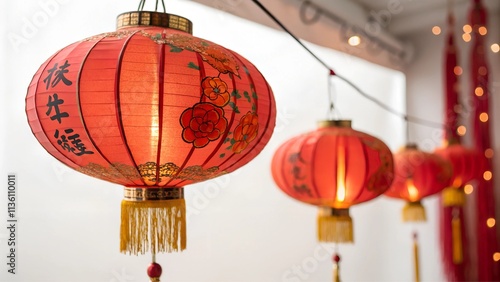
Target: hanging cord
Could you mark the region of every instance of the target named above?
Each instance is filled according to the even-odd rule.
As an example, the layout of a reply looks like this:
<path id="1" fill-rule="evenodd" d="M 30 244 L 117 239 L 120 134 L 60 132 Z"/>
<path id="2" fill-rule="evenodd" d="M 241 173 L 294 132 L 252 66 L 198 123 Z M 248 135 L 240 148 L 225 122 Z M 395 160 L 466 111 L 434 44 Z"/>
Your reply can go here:
<path id="1" fill-rule="evenodd" d="M 143 11 L 144 9 L 145 4 L 146 0 L 140 0 L 138 8 L 138 11 Z M 163 12 L 166 13 L 166 9 L 164 1 L 165 0 L 161 0 L 161 3 L 163 8 Z M 158 8 L 159 0 L 156 0 L 155 7 L 155 12 L 159 11 L 158 10 Z"/>
<path id="2" fill-rule="evenodd" d="M 341 113 L 338 108 L 339 107 L 336 107 L 337 90 L 334 83 L 332 83 L 331 77 L 335 76 L 329 73 L 328 78 L 328 90 L 329 106 L 327 114 L 327 119 L 341 119 Z"/>
<path id="3" fill-rule="evenodd" d="M 301 40 L 288 30 L 270 11 L 257 0 L 251 0 L 264 12 L 277 24 L 288 34 L 300 45 L 312 56 L 322 65 L 329 71 L 330 75 L 334 75 L 349 85 L 359 93 L 360 95 L 369 100 L 388 112 L 408 122 L 419 124 L 430 127 L 437 128 L 442 128 L 445 126 L 442 124 L 437 122 L 431 121 L 417 117 L 404 114 L 394 109 L 373 97 L 369 95 L 358 87 L 352 82 L 346 78 L 334 72 L 332 68 L 330 68 L 328 64 L 322 60 L 300 41 Z"/>

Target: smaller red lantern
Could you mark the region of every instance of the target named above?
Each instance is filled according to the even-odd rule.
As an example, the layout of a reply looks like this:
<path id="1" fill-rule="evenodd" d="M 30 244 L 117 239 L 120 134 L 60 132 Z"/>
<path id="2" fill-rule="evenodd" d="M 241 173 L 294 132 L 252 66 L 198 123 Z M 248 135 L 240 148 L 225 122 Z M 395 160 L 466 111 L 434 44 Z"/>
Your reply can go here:
<path id="1" fill-rule="evenodd" d="M 318 241 L 323 242 L 353 242 L 352 220 L 349 214 L 349 207 L 372 199 L 384 193 L 389 187 L 393 178 L 393 163 L 392 154 L 388 147 L 380 140 L 367 134 L 351 129 L 351 121 L 341 120 L 321 121 L 317 130 L 292 138 L 283 144 L 276 152 L 272 161 L 272 171 L 273 177 L 279 188 L 288 195 L 302 202 L 319 206 L 318 223 Z"/>
<path id="2" fill-rule="evenodd" d="M 472 149 L 467 148 L 459 144 L 452 144 L 445 147 L 437 149 L 435 153 L 451 163 L 453 173 L 448 187 L 443 190 L 443 206 L 463 206 L 465 201 L 465 196 L 463 190 L 463 185 L 475 179 L 479 178 L 481 173 L 484 169 L 482 164 L 483 160 L 477 151 Z"/>
<path id="3" fill-rule="evenodd" d="M 420 202 L 422 198 L 438 193 L 448 185 L 452 174 L 451 165 L 446 161 L 437 155 L 424 152 L 418 149 L 415 144 L 410 144 L 394 155 L 395 169 L 395 177 L 391 187 L 385 194 L 387 196 L 402 199 L 408 201 L 403 210 L 403 221 L 425 221 L 426 219 L 424 208 Z"/>

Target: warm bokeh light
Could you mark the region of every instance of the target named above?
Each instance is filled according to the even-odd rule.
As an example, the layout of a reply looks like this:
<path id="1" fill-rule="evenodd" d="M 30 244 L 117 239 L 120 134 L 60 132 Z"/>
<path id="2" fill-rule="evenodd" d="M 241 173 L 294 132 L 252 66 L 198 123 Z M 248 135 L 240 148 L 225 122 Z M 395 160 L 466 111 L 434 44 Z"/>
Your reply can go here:
<path id="1" fill-rule="evenodd" d="M 459 136 L 463 136 L 466 134 L 466 130 L 467 131 L 465 126 L 464 125 L 460 125 L 457 129 L 457 133 Z"/>
<path id="2" fill-rule="evenodd" d="M 493 260 L 496 262 L 500 261 L 500 252 L 495 252 L 493 255 Z"/>
<path id="3" fill-rule="evenodd" d="M 463 29 L 464 33 L 471 33 L 472 31 L 472 27 L 469 25 L 467 24 L 463 26 Z"/>
<path id="4" fill-rule="evenodd" d="M 438 35 L 441 34 L 441 28 L 439 26 L 436 26 L 432 27 L 432 32 L 434 35 Z"/>
<path id="5" fill-rule="evenodd" d="M 466 42 L 469 42 L 471 39 L 471 35 L 469 33 L 465 33 L 462 35 L 462 39 Z"/>
<path id="6" fill-rule="evenodd" d="M 491 228 L 495 226 L 496 222 L 497 221 L 493 218 L 488 218 L 486 224 L 487 222 L 487 226 Z"/>
<path id="7" fill-rule="evenodd" d="M 455 66 L 454 69 L 454 74 L 457 75 L 461 75 L 463 72 L 462 68 L 459 66 Z"/>
<path id="8" fill-rule="evenodd" d="M 474 187 L 470 184 L 466 184 L 464 187 L 464 193 L 468 195 L 469 195 L 474 191 Z"/>
<path id="9" fill-rule="evenodd" d="M 348 44 L 352 46 L 358 46 L 361 42 L 361 38 L 359 36 L 355 35 L 356 36 L 351 36 L 348 40 Z"/>
<path id="10" fill-rule="evenodd" d="M 487 122 L 489 118 L 488 114 L 485 112 L 481 113 L 479 116 L 479 120 L 482 122 Z"/>
<path id="11" fill-rule="evenodd" d="M 489 148 L 485 150 L 484 154 L 486 158 L 492 158 L 494 156 L 494 152 L 492 148 Z"/>
<path id="12" fill-rule="evenodd" d="M 496 53 L 500 52 L 500 45 L 497 43 L 495 43 L 491 45 L 491 48 L 492 52 Z"/>
<path id="13" fill-rule="evenodd" d="M 488 71 L 486 67 L 482 66 L 478 69 L 478 72 L 479 74 L 484 76 L 485 75 L 489 72 Z"/>
<path id="14" fill-rule="evenodd" d="M 483 36 L 487 34 L 487 28 L 483 26 L 480 26 L 478 30 L 480 35 L 484 35 Z"/>
<path id="15" fill-rule="evenodd" d="M 479 86 L 475 88 L 475 95 L 479 97 L 483 96 L 484 92 L 483 88 L 480 86 Z"/>
<path id="16" fill-rule="evenodd" d="M 483 179 L 487 181 L 491 180 L 492 178 L 492 172 L 490 171 L 485 171 L 483 174 Z"/>

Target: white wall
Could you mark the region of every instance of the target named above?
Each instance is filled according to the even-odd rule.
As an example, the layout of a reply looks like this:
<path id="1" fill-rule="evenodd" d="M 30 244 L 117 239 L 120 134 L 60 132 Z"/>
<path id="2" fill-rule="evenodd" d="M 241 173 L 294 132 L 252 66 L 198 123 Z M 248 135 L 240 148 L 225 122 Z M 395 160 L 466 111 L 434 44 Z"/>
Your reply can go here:
<path id="1" fill-rule="evenodd" d="M 187 187 L 188 223 L 188 250 L 180 254 L 159 255 L 158 260 L 164 268 L 163 281 L 248 281 L 331 281 L 331 246 L 318 246 L 315 237 L 316 209 L 288 198 L 273 183 L 269 167 L 272 154 L 279 145 L 294 135 L 315 129 L 316 121 L 326 118 L 327 108 L 327 72 L 285 34 L 234 17 L 187 1 L 167 1 L 170 12 L 191 18 L 195 26 L 194 34 L 233 49 L 251 60 L 267 77 L 275 92 L 278 108 L 278 116 L 276 132 L 266 149 L 249 165 L 234 173 L 215 180 Z M 131 257 L 118 253 L 120 206 L 122 187 L 91 178 L 66 168 L 46 153 L 31 134 L 24 113 L 25 92 L 32 76 L 44 60 L 59 49 L 77 40 L 99 33 L 114 30 L 116 14 L 136 8 L 136 1 L 85 1 L 19 0 L 4 3 L 3 36 L 20 36 L 25 39 L 18 45 L 4 39 L 2 45 L 2 109 L 0 144 L 2 178 L 10 171 L 18 174 L 18 262 L 16 275 L 8 274 L 5 262 L 7 232 L 5 228 L 0 228 L 0 281 L 76 281 L 131 282 L 147 280 L 145 270 L 150 260 L 148 256 Z M 423 281 L 442 281 L 435 229 L 434 206 L 425 202 L 431 216 L 429 222 L 418 226 L 404 225 L 399 221 L 402 202 L 381 198 L 352 208 L 355 225 L 355 245 L 339 246 L 342 259 L 342 276 L 345 281 L 412 281 L 411 234 L 415 228 L 421 234 L 422 256 L 421 265 Z M 404 76 L 400 73 L 372 65 L 340 53 L 314 48 L 339 73 L 351 79 L 363 89 L 400 111 L 404 111 Z M 338 80 L 334 80 L 337 91 L 337 105 L 343 117 L 354 119 L 353 127 L 377 136 L 395 150 L 404 144 L 402 121 L 378 108 Z M 59 3 L 49 14 L 39 3 Z M 4 216 L 6 193 L 2 188 L 0 210 Z M 35 23 L 30 32 L 28 24 L 45 16 L 48 21 Z"/>

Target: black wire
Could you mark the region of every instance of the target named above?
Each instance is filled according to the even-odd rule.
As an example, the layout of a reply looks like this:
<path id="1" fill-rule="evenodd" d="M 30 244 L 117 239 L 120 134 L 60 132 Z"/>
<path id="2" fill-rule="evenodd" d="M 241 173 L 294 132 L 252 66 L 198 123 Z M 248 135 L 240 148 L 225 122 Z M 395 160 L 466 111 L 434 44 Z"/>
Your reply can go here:
<path id="1" fill-rule="evenodd" d="M 306 46 L 301 42 L 299 38 L 292 33 L 264 6 L 257 0 L 251 0 L 262 10 L 277 24 L 287 33 L 298 43 L 311 55 L 321 64 L 326 68 L 327 68 L 331 75 L 335 75 L 349 85 L 365 98 L 371 101 L 383 109 L 392 114 L 408 122 L 420 124 L 425 126 L 437 128 L 442 128 L 446 125 L 437 122 L 431 121 L 417 117 L 404 114 L 390 107 L 382 102 L 371 96 L 362 90 L 352 82 L 346 78 L 334 72 L 332 68 L 330 68 L 328 64 L 322 60 L 317 56 Z"/>

